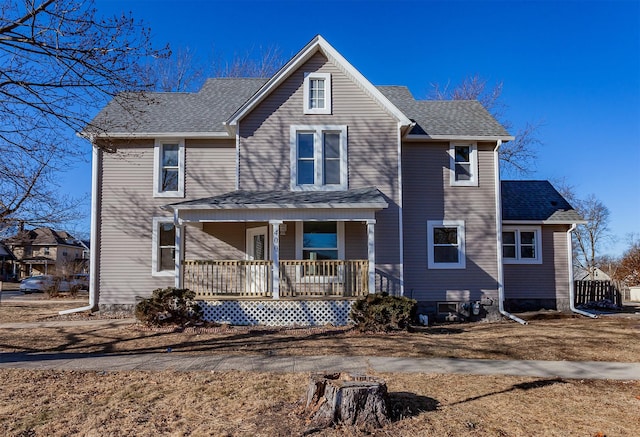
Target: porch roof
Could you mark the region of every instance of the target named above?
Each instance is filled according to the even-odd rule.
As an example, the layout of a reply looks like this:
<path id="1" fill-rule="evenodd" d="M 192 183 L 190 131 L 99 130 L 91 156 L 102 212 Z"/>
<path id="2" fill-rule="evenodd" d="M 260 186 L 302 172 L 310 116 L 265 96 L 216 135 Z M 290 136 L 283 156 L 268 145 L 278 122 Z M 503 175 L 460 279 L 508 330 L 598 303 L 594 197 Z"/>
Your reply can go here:
<path id="1" fill-rule="evenodd" d="M 369 187 L 339 191 L 249 191 L 239 190 L 211 197 L 175 203 L 167 205 L 163 209 L 177 211 L 181 210 L 224 209 L 322 209 L 329 208 L 384 209 L 389 206 L 382 194 L 376 187 Z"/>

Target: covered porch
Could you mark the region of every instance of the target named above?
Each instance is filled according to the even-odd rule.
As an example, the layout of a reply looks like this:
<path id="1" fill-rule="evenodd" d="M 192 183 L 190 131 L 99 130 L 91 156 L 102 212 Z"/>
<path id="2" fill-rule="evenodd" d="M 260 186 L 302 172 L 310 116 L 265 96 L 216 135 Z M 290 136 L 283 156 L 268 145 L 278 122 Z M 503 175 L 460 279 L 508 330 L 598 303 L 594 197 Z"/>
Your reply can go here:
<path id="1" fill-rule="evenodd" d="M 173 212 L 175 237 L 175 285 L 195 292 L 198 299 L 217 305 L 214 301 L 299 301 L 352 300 L 375 291 L 375 213 L 388 205 L 381 193 L 373 187 L 353 190 L 301 192 L 283 191 L 254 192 L 238 191 L 209 198 L 168 205 L 164 208 Z"/>

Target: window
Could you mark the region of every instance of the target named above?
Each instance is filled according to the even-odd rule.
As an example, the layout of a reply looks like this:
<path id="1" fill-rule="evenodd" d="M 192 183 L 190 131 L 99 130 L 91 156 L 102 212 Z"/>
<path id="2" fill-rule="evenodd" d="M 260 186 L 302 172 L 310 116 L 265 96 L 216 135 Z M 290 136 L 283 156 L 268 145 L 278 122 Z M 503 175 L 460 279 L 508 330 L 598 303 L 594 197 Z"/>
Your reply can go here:
<path id="1" fill-rule="evenodd" d="M 155 144 L 154 153 L 154 159 L 155 163 L 154 172 L 154 197 L 184 197 L 184 140 L 161 141 L 157 140 Z"/>
<path id="2" fill-rule="evenodd" d="M 475 143 L 463 144 L 458 144 L 452 143 L 449 150 L 450 156 L 450 182 L 452 186 L 478 186 L 477 169 L 477 147 Z"/>
<path id="3" fill-rule="evenodd" d="M 48 247 L 44 247 L 43 250 L 43 254 L 48 256 L 49 254 L 50 256 L 50 248 Z"/>
<path id="4" fill-rule="evenodd" d="M 503 260 L 504 263 L 538 264 L 542 262 L 541 249 L 541 232 L 539 227 L 524 227 L 520 228 L 512 227 L 504 227 L 502 232 Z"/>
<path id="5" fill-rule="evenodd" d="M 295 190 L 335 190 L 347 188 L 347 126 L 292 126 L 290 139 L 291 145 L 291 188 Z"/>
<path id="6" fill-rule="evenodd" d="M 175 271 L 175 254 L 176 228 L 171 218 L 163 218 L 155 217 L 153 221 L 152 245 L 153 249 L 152 256 L 152 274 L 156 276 L 173 276 Z"/>
<path id="7" fill-rule="evenodd" d="M 428 268 L 433 269 L 465 269 L 464 225 L 464 221 L 428 221 L 427 227 L 428 259 Z"/>
<path id="8" fill-rule="evenodd" d="M 314 221 L 310 222 L 298 222 L 296 225 L 296 253 L 298 259 L 314 261 L 327 261 L 344 259 L 344 222 L 326 221 Z M 334 265 L 329 264 L 323 265 L 316 265 L 313 264 L 304 266 L 298 272 L 299 277 L 308 276 L 329 276 L 337 278 L 341 276 L 341 270 Z"/>
<path id="9" fill-rule="evenodd" d="M 328 73 L 305 73 L 304 84 L 303 82 L 304 114 L 331 114 L 331 75 Z"/>
<path id="10" fill-rule="evenodd" d="M 302 258 L 306 260 L 338 260 L 338 245 L 337 222 L 305 222 L 303 225 L 303 249 Z"/>

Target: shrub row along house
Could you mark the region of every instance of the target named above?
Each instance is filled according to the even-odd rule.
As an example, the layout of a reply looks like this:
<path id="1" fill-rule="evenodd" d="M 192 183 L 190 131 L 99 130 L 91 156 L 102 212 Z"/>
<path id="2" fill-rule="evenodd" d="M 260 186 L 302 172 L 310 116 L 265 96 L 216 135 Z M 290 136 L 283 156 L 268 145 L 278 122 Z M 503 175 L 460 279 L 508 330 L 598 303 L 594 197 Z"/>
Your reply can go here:
<path id="1" fill-rule="evenodd" d="M 270 78 L 209 78 L 198 93 L 157 93 L 141 96 L 133 112 L 116 98 L 102 110 L 83 134 L 94 143 L 93 168 L 92 277 L 91 307 L 98 305 L 101 310 L 132 308 L 138 296 L 148 296 L 153 289 L 174 286 L 195 290 L 208 319 L 241 324 L 344 324 L 354 297 L 382 291 L 417 299 L 421 313 L 444 317 L 493 318 L 524 306 L 568 307 L 571 283 L 570 230 L 581 219 L 547 181 L 503 181 L 499 178 L 498 149 L 513 138 L 477 101 L 417 101 L 405 86 L 374 86 L 319 35 Z"/>

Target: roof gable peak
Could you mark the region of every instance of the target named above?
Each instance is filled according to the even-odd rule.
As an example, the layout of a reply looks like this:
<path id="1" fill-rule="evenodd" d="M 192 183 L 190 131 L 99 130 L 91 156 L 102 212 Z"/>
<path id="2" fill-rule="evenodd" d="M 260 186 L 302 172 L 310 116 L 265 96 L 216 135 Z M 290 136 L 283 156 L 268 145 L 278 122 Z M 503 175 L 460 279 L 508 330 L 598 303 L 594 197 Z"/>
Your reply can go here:
<path id="1" fill-rule="evenodd" d="M 237 123 L 250 112 L 274 90 L 313 56 L 320 51 L 328 60 L 337 66 L 355 81 L 375 100 L 404 126 L 408 126 L 413 123 L 392 103 L 332 46 L 320 35 L 317 35 L 295 55 L 277 72 L 250 98 L 238 109 L 233 113 L 225 123 L 230 133 L 234 133 Z"/>

